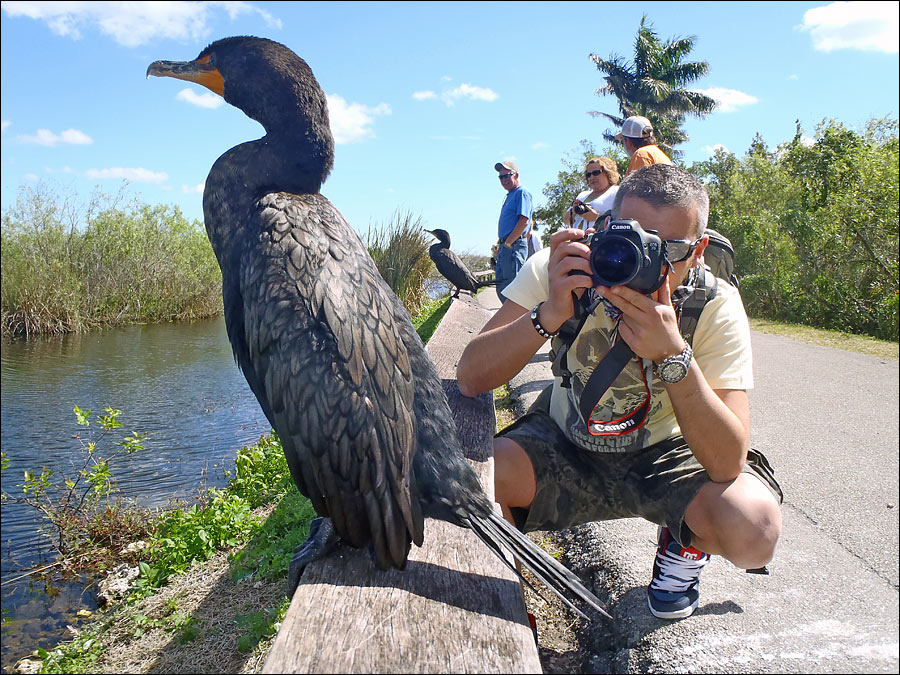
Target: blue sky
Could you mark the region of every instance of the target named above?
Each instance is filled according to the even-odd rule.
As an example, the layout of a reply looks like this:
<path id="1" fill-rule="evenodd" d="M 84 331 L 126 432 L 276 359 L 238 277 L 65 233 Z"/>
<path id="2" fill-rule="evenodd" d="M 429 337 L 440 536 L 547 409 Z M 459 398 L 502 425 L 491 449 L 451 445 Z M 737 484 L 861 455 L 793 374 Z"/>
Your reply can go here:
<path id="1" fill-rule="evenodd" d="M 127 179 L 127 192 L 148 203 L 177 204 L 189 218 L 202 219 L 201 190 L 212 162 L 229 147 L 260 136 L 263 128 L 198 85 L 174 80 L 143 77 L 152 60 L 190 60 L 215 38 L 245 34 L 267 37 L 288 45 L 309 63 L 327 95 L 336 145 L 335 168 L 322 190 L 360 232 L 389 220 L 398 207 L 452 233 L 454 250 L 486 254 L 496 237 L 496 220 L 504 196 L 492 164 L 510 158 L 519 164 L 522 182 L 540 205 L 544 186 L 555 179 L 564 159 L 586 138 L 601 148 L 608 123 L 588 111 L 617 112 L 616 99 L 594 93 L 604 83 L 589 55 L 629 57 L 643 12 L 662 38 L 696 36 L 692 60 L 707 60 L 711 73 L 693 86 L 721 101 L 719 112 L 685 124 L 684 164 L 705 160 L 718 144 L 741 156 L 758 131 L 771 147 L 792 139 L 797 119 L 808 137 L 827 116 L 859 129 L 872 117 L 898 116 L 898 2 L 589 2 L 365 3 L 251 2 L 3 2 L 0 20 L 2 62 L 2 210 L 15 203 L 20 187 L 41 182 L 85 202 L 95 188 L 114 195 Z"/>

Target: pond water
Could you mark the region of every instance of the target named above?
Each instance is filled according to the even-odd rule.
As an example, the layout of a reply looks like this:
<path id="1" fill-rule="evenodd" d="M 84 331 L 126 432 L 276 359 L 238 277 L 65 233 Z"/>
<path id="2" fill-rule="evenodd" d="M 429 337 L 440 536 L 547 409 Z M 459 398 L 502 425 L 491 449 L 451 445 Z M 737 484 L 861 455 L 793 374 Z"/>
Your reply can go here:
<path id="1" fill-rule="evenodd" d="M 99 430 L 95 421 L 107 406 L 121 410 L 122 427 L 111 434 L 116 441 L 134 431 L 147 436 L 143 451 L 122 457 L 111 469 L 125 495 L 146 506 L 163 506 L 173 497 L 190 497 L 203 487 L 225 485 L 224 470 L 231 470 L 237 448 L 255 443 L 270 428 L 233 359 L 222 319 L 197 322 L 126 327 L 51 339 L 2 342 L 2 417 L 0 445 L 11 465 L 2 473 L 2 491 L 18 496 L 25 469 L 39 473 L 42 467 L 74 474 L 73 462 L 80 457 L 80 442 L 73 436 L 86 430 L 75 424 L 74 405 L 93 411 L 91 429 Z M 41 520 L 32 508 L 10 503 L 2 507 L 2 670 L 9 673 L 15 661 L 39 647 L 49 648 L 67 637 L 66 624 L 78 625 L 77 610 L 97 608 L 92 588 L 80 585 L 39 582 L 23 574 L 54 561 L 52 549 L 37 530 Z"/>

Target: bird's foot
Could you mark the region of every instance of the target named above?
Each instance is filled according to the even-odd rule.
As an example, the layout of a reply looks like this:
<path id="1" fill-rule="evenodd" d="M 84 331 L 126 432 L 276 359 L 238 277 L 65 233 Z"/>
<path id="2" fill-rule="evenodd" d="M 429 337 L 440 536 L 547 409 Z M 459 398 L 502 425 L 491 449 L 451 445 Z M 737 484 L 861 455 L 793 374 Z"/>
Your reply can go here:
<path id="1" fill-rule="evenodd" d="M 336 532 L 330 518 L 318 517 L 311 521 L 309 535 L 306 541 L 297 548 L 289 566 L 289 594 L 292 595 L 298 584 L 306 566 L 316 560 L 323 558 L 336 547 L 340 540 L 339 536 Z"/>

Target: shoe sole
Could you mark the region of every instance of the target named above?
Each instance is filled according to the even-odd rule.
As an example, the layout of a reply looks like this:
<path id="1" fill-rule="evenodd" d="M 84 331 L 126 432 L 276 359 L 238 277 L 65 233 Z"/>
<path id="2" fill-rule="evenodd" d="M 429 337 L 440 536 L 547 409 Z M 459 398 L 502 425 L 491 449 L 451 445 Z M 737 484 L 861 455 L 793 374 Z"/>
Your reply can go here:
<path id="1" fill-rule="evenodd" d="M 692 604 L 684 609 L 667 612 L 656 610 L 652 605 L 648 596 L 648 604 L 651 614 L 658 618 L 671 620 L 687 618 L 693 614 L 699 603 L 699 599 Z"/>

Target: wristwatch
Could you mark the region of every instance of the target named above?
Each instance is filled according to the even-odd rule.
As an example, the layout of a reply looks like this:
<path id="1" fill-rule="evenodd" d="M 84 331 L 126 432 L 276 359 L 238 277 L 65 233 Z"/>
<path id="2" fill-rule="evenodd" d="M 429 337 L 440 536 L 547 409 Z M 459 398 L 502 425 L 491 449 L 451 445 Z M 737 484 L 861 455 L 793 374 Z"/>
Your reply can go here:
<path id="1" fill-rule="evenodd" d="M 689 370 L 692 358 L 692 348 L 685 342 L 685 348 L 680 354 L 666 358 L 659 363 L 655 365 L 655 373 L 663 382 L 673 384 L 681 381 L 687 374 Z"/>

